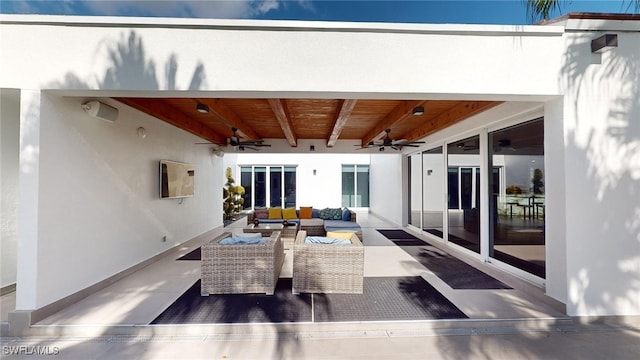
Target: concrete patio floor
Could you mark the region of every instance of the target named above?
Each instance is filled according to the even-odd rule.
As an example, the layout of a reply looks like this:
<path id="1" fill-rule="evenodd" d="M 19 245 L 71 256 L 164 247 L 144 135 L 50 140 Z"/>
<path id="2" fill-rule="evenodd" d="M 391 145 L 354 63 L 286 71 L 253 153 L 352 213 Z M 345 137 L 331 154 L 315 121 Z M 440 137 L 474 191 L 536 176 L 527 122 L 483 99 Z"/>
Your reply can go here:
<path id="1" fill-rule="evenodd" d="M 513 359 L 518 358 L 637 358 L 640 353 L 640 326 L 601 323 L 584 325 L 563 313 L 562 305 L 544 295 L 543 290 L 519 279 L 477 262 L 470 263 L 510 286 L 512 290 L 454 290 L 400 248 L 375 230 L 399 228 L 371 214 L 358 213 L 358 222 L 363 228 L 365 243 L 365 277 L 400 276 L 421 276 L 445 296 L 470 318 L 461 320 L 395 321 L 324 323 L 284 323 L 193 325 L 148 325 L 199 278 L 199 261 L 175 261 L 223 230 L 239 231 L 247 223 L 244 219 L 190 241 L 175 252 L 33 325 L 29 337 L 3 337 L 2 342 L 3 359 L 33 357 L 33 351 L 57 353 L 63 358 L 94 359 L 196 359 L 252 359 L 297 358 L 314 359 L 395 358 L 399 359 L 430 358 L 438 359 L 465 358 Z M 292 253 L 288 249 L 281 277 L 292 277 Z M 2 297 L 2 321 L 6 321 L 6 313 L 16 300 L 9 294 Z M 464 254 L 455 254 L 464 261 Z"/>

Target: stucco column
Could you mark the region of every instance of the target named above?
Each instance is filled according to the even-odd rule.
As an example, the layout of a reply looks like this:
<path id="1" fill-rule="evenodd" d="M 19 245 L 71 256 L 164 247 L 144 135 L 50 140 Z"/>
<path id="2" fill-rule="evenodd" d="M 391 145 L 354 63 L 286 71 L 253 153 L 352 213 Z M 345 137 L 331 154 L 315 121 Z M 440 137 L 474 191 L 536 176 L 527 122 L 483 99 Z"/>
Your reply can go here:
<path id="1" fill-rule="evenodd" d="M 20 141 L 19 164 L 19 190 L 18 223 L 17 229 L 18 239 L 17 268 L 16 310 L 32 310 L 37 308 L 37 274 L 39 254 L 38 247 L 39 229 L 38 225 L 39 207 L 39 189 L 40 129 L 41 119 L 40 115 L 41 95 L 40 90 L 22 90 L 20 105 Z"/>

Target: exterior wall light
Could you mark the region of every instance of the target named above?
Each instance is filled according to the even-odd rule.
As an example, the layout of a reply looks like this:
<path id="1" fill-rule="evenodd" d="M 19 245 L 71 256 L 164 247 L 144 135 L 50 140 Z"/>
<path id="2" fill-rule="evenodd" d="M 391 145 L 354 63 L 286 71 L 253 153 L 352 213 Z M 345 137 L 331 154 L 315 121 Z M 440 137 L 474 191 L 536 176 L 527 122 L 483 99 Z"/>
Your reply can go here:
<path id="1" fill-rule="evenodd" d="M 591 41 L 591 53 L 601 53 L 614 48 L 618 46 L 618 41 L 617 34 L 605 34 Z"/>

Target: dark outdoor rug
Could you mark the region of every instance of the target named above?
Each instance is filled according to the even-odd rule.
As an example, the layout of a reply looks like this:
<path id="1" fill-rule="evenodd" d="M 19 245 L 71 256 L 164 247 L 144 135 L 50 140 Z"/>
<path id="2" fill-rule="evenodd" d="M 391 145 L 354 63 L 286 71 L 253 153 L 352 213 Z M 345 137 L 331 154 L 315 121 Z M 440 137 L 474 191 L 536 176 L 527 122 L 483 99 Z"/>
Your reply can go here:
<path id="1" fill-rule="evenodd" d="M 512 289 L 511 287 L 468 264 L 452 256 L 433 246 L 423 246 L 419 247 L 413 246 L 401 246 L 402 249 L 412 256 L 441 279 L 454 289 Z"/>
<path id="2" fill-rule="evenodd" d="M 455 235 L 448 233 L 448 241 L 456 244 L 474 252 L 480 253 L 480 244 L 468 241 L 462 238 Z M 428 232 L 441 238 L 444 238 L 444 235 L 442 231 L 435 229 L 422 229 Z"/>
<path id="3" fill-rule="evenodd" d="M 326 322 L 379 321 L 452 319 L 466 318 L 468 317 L 432 286 L 420 277 L 374 277 L 364 279 L 364 294 L 308 294 L 292 295 L 291 290 L 291 278 L 280 278 L 274 295 L 250 294 L 200 296 L 200 279 L 150 324 L 201 324 L 246 323 Z"/>
<path id="4" fill-rule="evenodd" d="M 319 322 L 379 321 L 410 320 L 453 319 L 467 318 L 467 316 L 432 286 L 422 278 L 418 277 L 365 277 L 363 294 L 314 294 L 314 321 Z"/>
<path id="5" fill-rule="evenodd" d="M 194 250 L 188 253 L 177 259 L 178 260 L 201 260 L 201 248 L 199 247 Z"/>
<path id="6" fill-rule="evenodd" d="M 419 240 L 418 238 L 411 234 L 403 230 L 395 229 L 377 229 L 378 233 L 379 232 L 387 238 L 391 240 L 395 239 L 414 240 Z"/>
<path id="7" fill-rule="evenodd" d="M 402 230 L 390 229 L 392 230 L 377 229 L 378 233 L 379 232 L 395 244 L 399 246 L 424 246 L 428 244 L 413 235 L 406 232 L 407 231 Z"/>
<path id="8" fill-rule="evenodd" d="M 272 323 L 295 322 L 308 322 L 312 321 L 311 310 L 311 295 L 306 294 L 296 295 L 291 294 L 292 283 L 290 278 L 280 278 L 274 295 L 256 294 L 239 294 L 200 296 L 200 279 L 150 324 L 208 324 L 231 323 Z"/>
<path id="9" fill-rule="evenodd" d="M 425 242 L 419 239 L 412 240 L 404 239 L 392 239 L 389 241 L 391 241 L 398 246 L 426 246 L 429 245 Z"/>

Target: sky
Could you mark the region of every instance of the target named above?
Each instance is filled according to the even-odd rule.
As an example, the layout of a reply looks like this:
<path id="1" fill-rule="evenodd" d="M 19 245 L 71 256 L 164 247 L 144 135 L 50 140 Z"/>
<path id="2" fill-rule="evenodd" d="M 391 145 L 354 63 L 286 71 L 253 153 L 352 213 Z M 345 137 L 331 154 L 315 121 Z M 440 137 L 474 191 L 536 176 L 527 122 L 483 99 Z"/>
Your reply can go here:
<path id="1" fill-rule="evenodd" d="M 534 21 L 527 15 L 525 0 L 401 0 L 394 1 L 376 0 L 188 0 L 179 1 L 158 0 L 0 0 L 0 14 L 36 14 L 102 16 L 170 17 L 191 18 L 258 19 L 289 20 L 375 22 L 418 23 L 500 24 L 529 24 Z M 636 11 L 640 0 L 561 0 L 561 12 L 555 12 L 552 18 L 571 12 L 590 12 L 627 13 Z"/>

